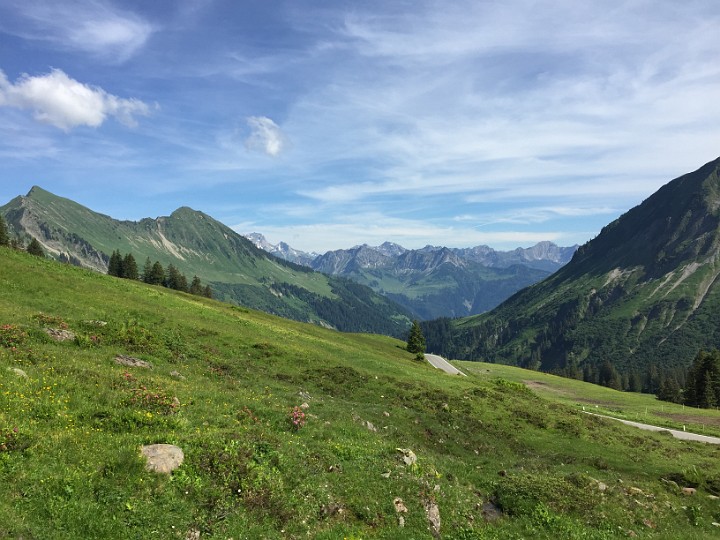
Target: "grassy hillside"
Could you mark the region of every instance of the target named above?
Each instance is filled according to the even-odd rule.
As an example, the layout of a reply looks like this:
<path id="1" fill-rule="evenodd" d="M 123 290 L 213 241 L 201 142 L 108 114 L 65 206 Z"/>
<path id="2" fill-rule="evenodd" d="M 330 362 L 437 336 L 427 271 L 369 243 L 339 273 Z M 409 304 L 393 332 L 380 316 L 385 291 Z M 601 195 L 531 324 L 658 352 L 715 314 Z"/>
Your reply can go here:
<path id="1" fill-rule="evenodd" d="M 612 416 L 618 418 L 681 430 L 712 436 L 720 437 L 720 412 L 716 409 L 703 409 L 690 407 L 658 400 L 654 395 L 631 392 L 624 392 L 601 386 L 588 384 L 581 381 L 506 365 L 467 361 L 457 363 L 458 367 L 464 371 L 485 379 L 500 378 L 526 385 L 544 398 L 564 404 L 579 410 Z"/>
<path id="2" fill-rule="evenodd" d="M 0 248 L 0 538 L 189 538 L 200 532 L 200 538 L 441 538 L 461 540 L 495 538 L 716 538 L 720 519 L 720 449 L 609 424 L 539 396 L 514 381 L 477 374 L 466 378 L 449 376 L 413 359 L 400 342 L 387 337 L 340 333 L 196 297 L 107 276 Z M 146 471 L 139 446 L 154 443 L 174 443 L 183 449 L 186 461 L 170 476 Z M 151 362 L 152 368 L 124 367 L 113 362 L 118 353 Z M 293 428 L 291 412 L 306 403 L 304 426 Z M 75 338 L 56 342 L 45 330 L 72 330 Z M 412 450 L 418 461 L 407 465 L 399 449 Z M 434 534 L 428 516 L 440 518 L 439 532 Z M 682 496 L 680 487 L 697 487 L 695 496 Z"/>

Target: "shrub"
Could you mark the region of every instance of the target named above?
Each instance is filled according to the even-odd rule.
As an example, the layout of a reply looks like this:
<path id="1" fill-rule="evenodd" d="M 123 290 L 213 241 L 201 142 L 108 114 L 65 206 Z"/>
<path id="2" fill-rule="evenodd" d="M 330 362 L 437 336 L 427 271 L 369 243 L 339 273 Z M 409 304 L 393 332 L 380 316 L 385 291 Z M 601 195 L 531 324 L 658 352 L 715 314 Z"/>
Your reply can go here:
<path id="1" fill-rule="evenodd" d="M 27 340 L 28 336 L 27 332 L 26 332 L 16 325 L 12 324 L 7 324 L 0 326 L 0 345 L 9 348 L 14 349 L 21 345 Z"/>
<path id="2" fill-rule="evenodd" d="M 297 431 L 305 426 L 306 420 L 305 414 L 299 406 L 295 406 L 290 413 L 289 418 L 292 430 Z"/>

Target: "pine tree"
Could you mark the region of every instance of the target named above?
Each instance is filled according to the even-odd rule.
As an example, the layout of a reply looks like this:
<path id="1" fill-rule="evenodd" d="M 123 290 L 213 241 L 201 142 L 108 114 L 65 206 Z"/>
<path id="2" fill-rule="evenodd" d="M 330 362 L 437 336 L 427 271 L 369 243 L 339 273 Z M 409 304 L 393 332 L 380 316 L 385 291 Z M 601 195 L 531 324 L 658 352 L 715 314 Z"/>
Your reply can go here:
<path id="1" fill-rule="evenodd" d="M 675 377 L 666 376 L 662 378 L 658 392 L 656 397 L 660 400 L 676 403 L 682 403 L 682 391 Z"/>
<path id="2" fill-rule="evenodd" d="M 412 353 L 415 353 L 419 355 L 424 354 L 426 347 L 426 342 L 421 329 L 417 320 L 413 320 L 407 342 L 407 350 Z"/>
<path id="3" fill-rule="evenodd" d="M 134 257 L 131 253 L 125 255 L 122 261 L 122 267 L 123 273 L 122 277 L 128 279 L 135 280 L 139 279 L 138 272 L 137 264 Z"/>
<path id="4" fill-rule="evenodd" d="M 695 358 L 687 374 L 684 393 L 685 403 L 692 406 L 705 407 L 714 407 L 720 404 L 720 351 L 715 350 L 710 352 L 700 351 Z"/>
<path id="5" fill-rule="evenodd" d="M 145 283 L 150 283 L 149 280 L 151 278 L 153 265 L 149 257 L 147 257 L 145 263 L 144 263 L 142 279 Z"/>
<path id="6" fill-rule="evenodd" d="M 150 284 L 155 285 L 163 285 L 165 280 L 165 272 L 160 262 L 156 261 L 151 268 L 150 273 L 148 277 L 145 281 Z"/>
<path id="7" fill-rule="evenodd" d="M 718 404 L 714 387 L 712 374 L 709 370 L 704 372 L 704 378 L 702 386 L 702 393 L 700 396 L 700 401 L 699 406 L 705 408 L 711 408 L 717 406 Z"/>
<path id="8" fill-rule="evenodd" d="M 176 267 L 171 263 L 167 268 L 164 283 L 165 287 L 176 290 L 179 290 L 180 282 L 180 274 Z"/>
<path id="9" fill-rule="evenodd" d="M 177 281 L 176 288 L 176 290 L 184 292 L 188 292 L 188 284 L 186 276 L 183 274 L 179 274 Z"/>
<path id="10" fill-rule="evenodd" d="M 10 240 L 7 226 L 6 222 L 0 214 L 0 246 L 10 246 Z"/>
<path id="11" fill-rule="evenodd" d="M 190 294 L 201 296 L 203 293 L 203 289 L 200 278 L 196 274 L 192 280 L 189 290 Z"/>
<path id="12" fill-rule="evenodd" d="M 27 253 L 40 257 L 45 257 L 44 251 L 41 245 L 37 239 L 33 237 L 26 249 Z"/>
<path id="13" fill-rule="evenodd" d="M 108 275 L 119 277 L 123 277 L 122 258 L 119 250 L 114 250 L 111 255 L 109 260 L 108 267 Z"/>
<path id="14" fill-rule="evenodd" d="M 207 298 L 212 299 L 213 297 L 212 291 L 209 285 L 206 285 L 203 292 L 203 296 Z"/>

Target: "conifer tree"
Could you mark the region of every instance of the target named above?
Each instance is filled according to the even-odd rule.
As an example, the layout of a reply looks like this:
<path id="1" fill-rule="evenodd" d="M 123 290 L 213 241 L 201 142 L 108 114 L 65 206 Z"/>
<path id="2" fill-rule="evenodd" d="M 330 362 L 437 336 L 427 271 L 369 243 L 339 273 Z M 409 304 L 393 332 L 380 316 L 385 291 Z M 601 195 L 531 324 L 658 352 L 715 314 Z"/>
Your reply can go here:
<path id="1" fill-rule="evenodd" d="M 114 250 L 111 255 L 109 260 L 108 267 L 108 275 L 119 277 L 123 277 L 122 257 L 119 250 Z"/>
<path id="2" fill-rule="evenodd" d="M 188 284 L 186 276 L 184 274 L 180 273 L 178 276 L 176 286 L 176 290 L 184 292 L 188 292 Z"/>
<path id="3" fill-rule="evenodd" d="M 720 405 L 720 351 L 715 350 L 710 352 L 700 351 L 694 360 L 686 378 L 686 384 L 684 392 L 685 403 L 692 406 L 703 407 L 714 407 Z"/>
<path id="4" fill-rule="evenodd" d="M 199 296 L 203 294 L 203 289 L 200 278 L 196 274 L 192 280 L 191 284 L 189 288 L 189 292 L 194 295 L 198 295 Z"/>
<path id="5" fill-rule="evenodd" d="M 41 245 L 37 239 L 33 237 L 26 249 L 29 254 L 34 255 L 40 257 L 44 257 L 45 255 L 44 251 Z"/>
<path id="6" fill-rule="evenodd" d="M 212 299 L 213 297 L 212 291 L 209 285 L 206 285 L 203 292 L 203 296 L 207 298 Z"/>
<path id="7" fill-rule="evenodd" d="M 150 284 L 155 285 L 163 285 L 165 281 L 165 272 L 160 262 L 156 261 L 151 268 L 150 273 L 148 277 L 145 281 Z"/>
<path id="8" fill-rule="evenodd" d="M 143 268 L 142 280 L 146 283 L 150 283 L 149 280 L 151 277 L 153 265 L 149 257 L 147 257 Z"/>
<path id="9" fill-rule="evenodd" d="M 172 264 L 169 264 L 166 270 L 164 285 L 168 288 L 176 290 L 179 290 L 180 282 L 180 274 L 176 267 Z"/>
<path id="10" fill-rule="evenodd" d="M 0 246 L 10 246 L 10 240 L 7 226 L 6 222 L 0 214 Z"/>
<path id="11" fill-rule="evenodd" d="M 426 342 L 421 329 L 417 320 L 413 320 L 407 342 L 407 351 L 420 355 L 424 354 L 426 349 Z"/>
<path id="12" fill-rule="evenodd" d="M 122 277 L 128 279 L 135 280 L 139 279 L 137 264 L 134 257 L 131 253 L 125 255 L 122 261 Z"/>

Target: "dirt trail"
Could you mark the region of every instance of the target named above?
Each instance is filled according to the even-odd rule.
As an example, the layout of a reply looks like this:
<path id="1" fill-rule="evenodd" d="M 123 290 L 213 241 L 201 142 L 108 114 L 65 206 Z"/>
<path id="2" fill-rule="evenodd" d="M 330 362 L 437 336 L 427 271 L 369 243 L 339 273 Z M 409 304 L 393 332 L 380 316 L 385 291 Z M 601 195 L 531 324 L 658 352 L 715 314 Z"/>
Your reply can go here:
<path id="1" fill-rule="evenodd" d="M 708 436 L 656 426 L 631 421 L 593 413 L 585 411 L 582 411 L 588 414 L 599 417 L 621 422 L 627 425 L 645 430 L 660 432 L 658 431 L 664 431 L 668 432 L 676 438 L 684 440 L 688 440 L 708 443 L 711 444 L 720 444 L 720 437 L 716 437 Z"/>

